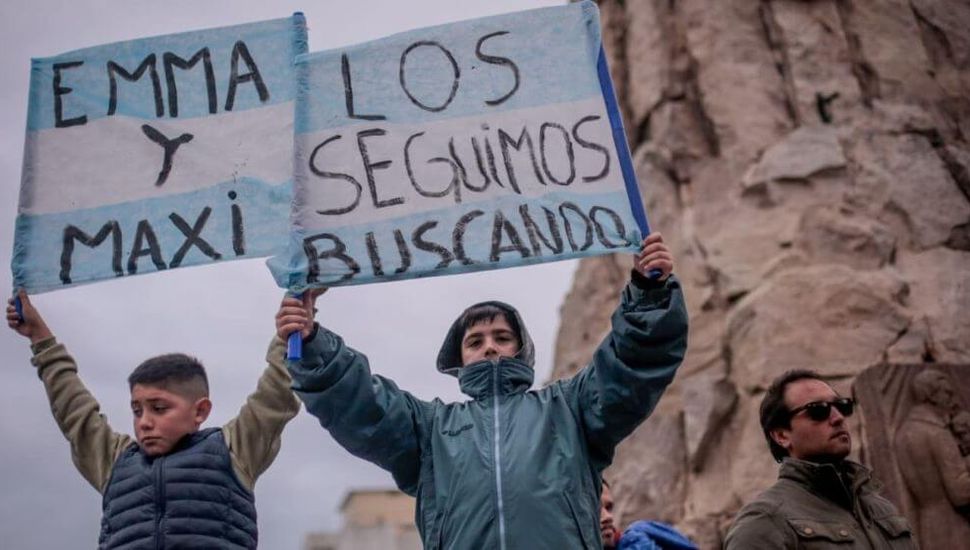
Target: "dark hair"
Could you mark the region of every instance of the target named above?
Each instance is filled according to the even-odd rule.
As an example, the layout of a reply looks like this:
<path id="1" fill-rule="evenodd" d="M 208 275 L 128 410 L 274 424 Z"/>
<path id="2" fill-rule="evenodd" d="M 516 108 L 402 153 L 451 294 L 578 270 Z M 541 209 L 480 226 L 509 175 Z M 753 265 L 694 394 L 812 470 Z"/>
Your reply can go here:
<path id="1" fill-rule="evenodd" d="M 790 426 L 790 414 L 784 400 L 785 391 L 788 385 L 799 380 L 810 379 L 824 381 L 821 375 L 815 371 L 806 369 L 790 370 L 773 380 L 766 392 L 760 406 L 760 423 L 772 455 L 778 463 L 789 453 L 785 449 L 775 442 L 771 435 L 771 431 L 778 428 L 786 428 Z"/>
<path id="2" fill-rule="evenodd" d="M 208 380 L 204 367 L 198 359 L 181 353 L 169 353 L 147 359 L 134 369 L 128 378 L 129 388 L 133 389 L 136 384 L 159 387 L 193 398 L 207 397 L 209 392 Z"/>
<path id="3" fill-rule="evenodd" d="M 489 322 L 500 316 L 506 320 L 521 345 L 522 343 L 521 331 L 516 317 L 513 313 L 502 307 L 494 302 L 484 302 L 471 306 L 462 313 L 457 322 L 458 331 L 457 332 L 460 350 L 460 343 L 468 329 L 477 324 L 483 322 Z"/>

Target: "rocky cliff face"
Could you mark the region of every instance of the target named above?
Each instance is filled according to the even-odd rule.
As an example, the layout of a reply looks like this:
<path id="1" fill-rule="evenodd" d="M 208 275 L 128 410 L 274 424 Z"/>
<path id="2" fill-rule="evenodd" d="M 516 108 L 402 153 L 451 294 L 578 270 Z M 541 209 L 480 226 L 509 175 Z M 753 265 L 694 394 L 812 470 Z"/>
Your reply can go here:
<path id="1" fill-rule="evenodd" d="M 651 225 L 665 235 L 677 258 L 676 271 L 684 283 L 692 319 L 688 357 L 654 415 L 623 443 L 610 472 L 622 525 L 643 517 L 674 523 L 708 548 L 717 548 L 728 522 L 741 505 L 775 480 L 776 471 L 757 424 L 757 406 L 770 379 L 790 368 L 813 368 L 825 374 L 836 388 L 848 394 L 855 375 L 878 363 L 970 363 L 970 69 L 970 4 L 960 0 L 601 0 L 600 5 L 605 44 Z M 588 361 L 594 347 L 609 329 L 609 316 L 631 265 L 628 257 L 600 257 L 583 261 L 563 307 L 554 377 L 569 376 Z"/>

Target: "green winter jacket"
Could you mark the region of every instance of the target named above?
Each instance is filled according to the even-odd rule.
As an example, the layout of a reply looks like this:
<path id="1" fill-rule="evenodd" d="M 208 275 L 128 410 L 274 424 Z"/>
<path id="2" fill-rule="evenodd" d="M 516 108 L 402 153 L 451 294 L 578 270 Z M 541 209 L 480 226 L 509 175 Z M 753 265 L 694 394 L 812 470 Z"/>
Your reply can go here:
<path id="1" fill-rule="evenodd" d="M 762 549 L 767 550 L 917 550 L 909 523 L 889 501 L 878 494 L 869 469 L 850 461 L 843 461 L 840 468 L 830 464 L 821 464 L 785 457 L 780 469 L 778 482 L 744 507 L 738 514 L 727 535 L 724 546 L 726 550 Z"/>
<path id="2" fill-rule="evenodd" d="M 529 390 L 533 382 L 533 345 L 516 311 L 505 304 L 498 304 L 515 316 L 521 331 L 522 351 L 514 358 L 502 358 L 496 365 L 485 360 L 460 368 L 460 335 L 453 326 L 438 357 L 438 370 L 458 377 L 460 389 L 472 399 L 461 403 L 425 402 L 398 388 L 392 381 L 371 373 L 366 356 L 346 346 L 339 336 L 319 327 L 305 342 L 302 362 L 289 364 L 296 393 L 325 429 L 348 451 L 389 471 L 402 491 L 417 498 L 416 523 L 426 549 L 542 549 L 563 550 L 600 548 L 599 505 L 601 471 L 611 463 L 615 447 L 650 413 L 684 357 L 687 341 L 687 318 L 680 284 L 673 277 L 660 284 L 637 278 L 637 284 L 628 284 L 612 320 L 613 329 L 593 355 L 592 363 L 575 376 L 538 390 Z"/>

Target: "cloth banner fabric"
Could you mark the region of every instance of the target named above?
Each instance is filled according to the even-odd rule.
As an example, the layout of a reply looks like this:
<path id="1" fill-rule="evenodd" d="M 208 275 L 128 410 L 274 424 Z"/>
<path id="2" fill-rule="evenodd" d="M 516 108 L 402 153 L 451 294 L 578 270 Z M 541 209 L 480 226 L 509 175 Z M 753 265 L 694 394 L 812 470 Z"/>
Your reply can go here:
<path id="1" fill-rule="evenodd" d="M 598 9 L 590 1 L 559 7 L 537 9 L 416 30 L 349 47 L 299 56 L 296 61 L 297 84 L 293 207 L 288 251 L 268 261 L 279 286 L 296 291 L 318 286 L 348 285 L 525 265 L 612 252 L 636 251 L 647 226 L 601 44 Z"/>
<path id="2" fill-rule="evenodd" d="M 304 15 L 298 13 L 289 18 L 119 42 L 32 60 L 23 171 L 12 263 L 15 286 L 34 293 L 112 278 L 212 262 L 273 255 L 286 245 L 292 191 L 294 58 L 308 50 Z"/>

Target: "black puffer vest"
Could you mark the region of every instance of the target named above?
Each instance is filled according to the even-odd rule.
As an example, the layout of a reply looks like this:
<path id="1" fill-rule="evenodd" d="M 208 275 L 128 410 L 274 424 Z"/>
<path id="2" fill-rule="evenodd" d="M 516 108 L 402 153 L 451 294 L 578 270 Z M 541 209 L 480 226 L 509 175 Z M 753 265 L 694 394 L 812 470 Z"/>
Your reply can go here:
<path id="1" fill-rule="evenodd" d="M 161 549 L 172 548 L 251 549 L 257 546 L 257 520 L 253 494 L 243 486 L 236 477 L 221 429 L 211 428 L 186 436 L 169 455 L 148 458 L 135 443 L 124 451 L 115 463 L 103 497 L 103 513 L 99 549 Z"/>

